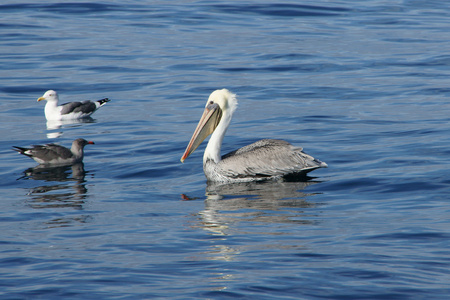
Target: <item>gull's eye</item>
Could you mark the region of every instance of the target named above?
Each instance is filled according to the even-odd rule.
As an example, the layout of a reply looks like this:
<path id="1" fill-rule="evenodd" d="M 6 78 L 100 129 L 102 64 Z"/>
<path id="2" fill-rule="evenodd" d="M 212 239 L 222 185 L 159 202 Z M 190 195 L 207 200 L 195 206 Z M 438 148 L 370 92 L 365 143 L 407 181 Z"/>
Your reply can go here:
<path id="1" fill-rule="evenodd" d="M 210 106 L 211 105 L 215 103 L 212 101 L 209 102 Z"/>

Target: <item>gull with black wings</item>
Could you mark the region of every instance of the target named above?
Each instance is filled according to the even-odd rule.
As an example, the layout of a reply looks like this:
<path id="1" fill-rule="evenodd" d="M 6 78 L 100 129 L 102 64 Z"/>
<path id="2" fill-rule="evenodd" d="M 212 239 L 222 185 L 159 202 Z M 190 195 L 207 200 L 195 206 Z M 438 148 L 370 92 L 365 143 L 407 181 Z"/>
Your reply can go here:
<path id="1" fill-rule="evenodd" d="M 43 96 L 38 98 L 37 101 L 47 100 L 45 107 L 45 116 L 48 121 L 69 120 L 77 119 L 86 118 L 90 117 L 95 111 L 110 101 L 108 98 L 106 98 L 94 101 L 86 100 L 87 101 L 68 102 L 58 106 L 59 98 L 58 93 L 53 90 L 48 90 Z"/>

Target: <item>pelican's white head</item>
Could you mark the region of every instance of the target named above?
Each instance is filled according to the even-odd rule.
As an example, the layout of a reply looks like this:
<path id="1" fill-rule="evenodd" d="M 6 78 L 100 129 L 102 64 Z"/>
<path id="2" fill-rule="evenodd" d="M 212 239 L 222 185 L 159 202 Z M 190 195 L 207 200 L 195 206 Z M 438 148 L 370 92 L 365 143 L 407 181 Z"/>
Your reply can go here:
<path id="1" fill-rule="evenodd" d="M 231 93 L 229 90 L 224 88 L 220 90 L 216 90 L 212 92 L 207 101 L 206 106 L 207 106 L 213 103 L 217 103 L 221 109 L 223 113 L 231 116 L 237 108 L 238 102 L 235 94 Z"/>
<path id="2" fill-rule="evenodd" d="M 43 96 L 37 99 L 37 101 L 40 101 L 45 100 L 49 102 L 58 102 L 59 98 L 57 92 L 53 90 L 49 90 L 45 92 Z"/>
<path id="3" fill-rule="evenodd" d="M 213 91 L 209 97 L 202 116 L 186 149 L 181 159 L 182 162 L 197 148 L 208 135 L 213 134 L 205 150 L 204 161 L 207 159 L 212 159 L 217 163 L 220 159 L 220 150 L 223 138 L 231 120 L 233 114 L 237 107 L 237 102 L 236 95 L 225 89 Z"/>

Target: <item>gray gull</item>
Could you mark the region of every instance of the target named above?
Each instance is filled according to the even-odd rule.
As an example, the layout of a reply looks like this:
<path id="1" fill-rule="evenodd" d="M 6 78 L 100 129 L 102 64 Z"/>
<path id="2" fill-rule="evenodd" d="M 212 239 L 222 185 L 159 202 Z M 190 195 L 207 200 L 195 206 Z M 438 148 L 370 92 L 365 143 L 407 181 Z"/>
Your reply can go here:
<path id="1" fill-rule="evenodd" d="M 20 153 L 33 159 L 40 164 L 47 165 L 69 165 L 77 163 L 82 162 L 84 154 L 84 147 L 88 144 L 94 144 L 94 142 L 86 140 L 82 138 L 79 138 L 73 141 L 71 149 L 58 145 L 53 143 L 44 145 L 35 145 L 31 148 L 27 148 L 14 146 L 14 150 Z"/>

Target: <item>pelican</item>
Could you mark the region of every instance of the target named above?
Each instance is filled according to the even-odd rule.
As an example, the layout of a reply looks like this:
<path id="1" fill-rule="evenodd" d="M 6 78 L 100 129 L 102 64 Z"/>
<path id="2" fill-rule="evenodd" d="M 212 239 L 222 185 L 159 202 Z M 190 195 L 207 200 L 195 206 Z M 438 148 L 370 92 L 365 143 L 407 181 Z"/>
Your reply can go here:
<path id="1" fill-rule="evenodd" d="M 210 95 L 201 118 L 181 159 L 181 163 L 204 141 L 206 137 L 212 134 L 204 153 L 203 160 L 203 170 L 208 181 L 217 182 L 246 182 L 293 176 L 303 176 L 309 172 L 318 168 L 327 167 L 326 163 L 322 162 L 303 152 L 301 147 L 295 147 L 284 140 L 272 139 L 263 139 L 222 156 L 220 156 L 222 142 L 233 115 L 237 107 L 237 100 L 236 95 L 225 89 L 215 91 Z"/>

